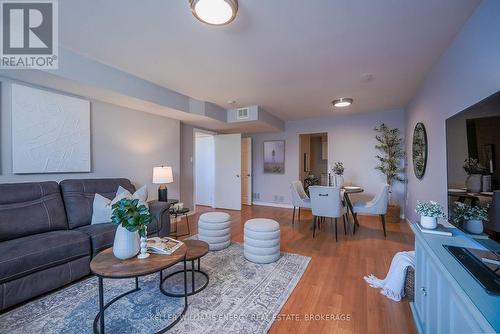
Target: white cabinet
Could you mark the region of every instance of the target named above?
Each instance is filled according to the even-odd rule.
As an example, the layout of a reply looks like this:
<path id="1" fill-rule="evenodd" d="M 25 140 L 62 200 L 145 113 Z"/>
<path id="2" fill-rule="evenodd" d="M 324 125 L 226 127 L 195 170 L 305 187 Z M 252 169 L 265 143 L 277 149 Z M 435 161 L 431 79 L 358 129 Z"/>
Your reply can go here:
<path id="1" fill-rule="evenodd" d="M 431 255 L 429 250 L 419 238 L 416 238 L 415 253 L 416 258 L 415 279 L 415 298 L 413 308 L 414 316 L 419 333 L 494 333 L 494 331 L 489 325 L 481 313 L 455 282 L 452 282 L 453 278 L 448 276 L 440 263 L 435 261 Z"/>

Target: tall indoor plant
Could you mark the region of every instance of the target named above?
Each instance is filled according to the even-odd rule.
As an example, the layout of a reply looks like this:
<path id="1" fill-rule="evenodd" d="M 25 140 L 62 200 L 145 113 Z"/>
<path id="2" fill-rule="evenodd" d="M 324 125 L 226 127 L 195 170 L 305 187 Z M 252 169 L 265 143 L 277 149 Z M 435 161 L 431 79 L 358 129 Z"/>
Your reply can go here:
<path id="1" fill-rule="evenodd" d="M 129 199 L 125 198 L 112 205 L 113 213 L 111 218 L 113 223 L 118 225 L 113 246 L 113 253 L 117 258 L 126 259 L 133 257 L 139 252 L 139 237 L 146 238 L 147 232 L 147 226 L 152 220 L 152 216 L 149 210 L 146 206 L 139 203 L 139 199 Z"/>
<path id="2" fill-rule="evenodd" d="M 389 128 L 384 122 L 382 124 L 374 129 L 377 133 L 375 137 L 377 143 L 375 147 L 380 153 L 376 155 L 378 162 L 377 166 L 374 168 L 382 172 L 386 177 L 386 181 L 389 186 L 389 205 L 387 215 L 388 222 L 399 222 L 401 209 L 398 204 L 392 202 L 392 188 L 395 182 L 405 182 L 404 173 L 404 168 L 400 166 L 405 156 L 405 154 L 403 147 L 404 141 L 398 128 Z"/>

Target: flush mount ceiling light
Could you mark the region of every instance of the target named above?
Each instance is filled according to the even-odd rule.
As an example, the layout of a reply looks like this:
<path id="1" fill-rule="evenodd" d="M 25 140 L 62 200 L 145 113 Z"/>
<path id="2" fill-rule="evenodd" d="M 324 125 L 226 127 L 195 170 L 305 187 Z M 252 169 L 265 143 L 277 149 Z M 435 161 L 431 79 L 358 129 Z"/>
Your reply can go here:
<path id="1" fill-rule="evenodd" d="M 238 8 L 238 4 L 237 0 L 189 0 L 190 5 L 192 13 L 196 18 L 204 23 L 211 25 L 224 25 L 229 23 L 235 19 Z"/>
<path id="2" fill-rule="evenodd" d="M 333 107 L 338 107 L 340 108 L 349 106 L 353 103 L 353 99 L 351 98 L 339 98 L 334 100 L 333 99 L 332 104 L 335 106 Z"/>

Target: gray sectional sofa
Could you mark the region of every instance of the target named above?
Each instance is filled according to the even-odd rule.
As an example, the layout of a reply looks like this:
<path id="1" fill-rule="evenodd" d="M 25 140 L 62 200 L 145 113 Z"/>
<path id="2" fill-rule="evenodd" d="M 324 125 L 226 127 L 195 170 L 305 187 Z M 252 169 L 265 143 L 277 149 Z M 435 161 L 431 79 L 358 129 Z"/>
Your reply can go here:
<path id="1" fill-rule="evenodd" d="M 65 285 L 90 274 L 89 261 L 100 251 L 112 245 L 116 228 L 114 224 L 105 224 L 91 225 L 93 199 L 96 192 L 112 200 L 119 185 L 133 193 L 136 189 L 128 179 L 75 179 L 63 181 L 59 184 L 54 182 L 0 184 L 0 312 L 15 305 Z M 154 201 L 148 203 L 154 220 L 148 227 L 148 235 L 168 236 L 171 228 L 168 203 Z"/>

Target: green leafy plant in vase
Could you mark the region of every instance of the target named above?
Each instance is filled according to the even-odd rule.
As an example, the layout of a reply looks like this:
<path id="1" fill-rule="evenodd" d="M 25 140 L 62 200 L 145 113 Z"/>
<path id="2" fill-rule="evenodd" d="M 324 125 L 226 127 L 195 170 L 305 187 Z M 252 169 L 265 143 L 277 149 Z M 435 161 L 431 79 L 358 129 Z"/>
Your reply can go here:
<path id="1" fill-rule="evenodd" d="M 125 198 L 112 205 L 113 212 L 111 219 L 113 223 L 118 225 L 113 246 L 113 253 L 117 258 L 124 259 L 128 259 L 134 257 L 140 249 L 141 253 L 137 258 L 145 258 L 150 255 L 146 252 L 147 232 L 147 226 L 152 222 L 152 216 L 147 206 L 140 204 L 138 199 L 129 199 Z"/>
<path id="2" fill-rule="evenodd" d="M 483 223 L 488 221 L 488 207 L 476 206 L 472 206 L 468 204 L 460 202 L 455 202 L 453 222 L 456 224 L 461 224 L 464 229 L 468 232 L 475 234 L 481 234 L 484 228 Z"/>
<path id="3" fill-rule="evenodd" d="M 420 223 L 423 228 L 430 229 L 435 229 L 437 226 L 437 220 L 440 218 L 447 218 L 443 207 L 438 203 L 434 201 L 429 201 L 423 202 L 417 201 L 415 212 L 421 216 Z"/>
<path id="4" fill-rule="evenodd" d="M 344 162 L 337 161 L 339 162 L 335 162 L 333 166 L 332 171 L 334 175 L 334 186 L 337 187 L 343 187 L 344 183 L 343 175 L 345 170 L 343 163 Z"/>

